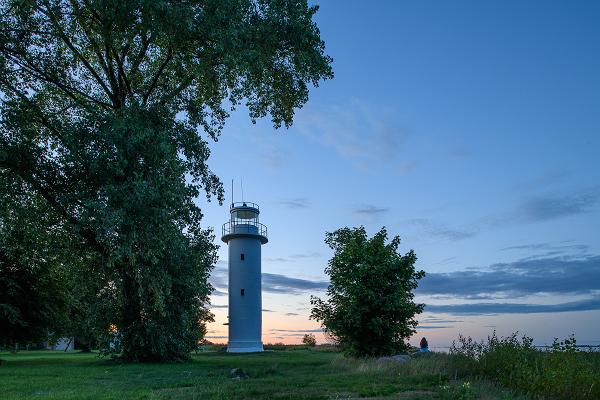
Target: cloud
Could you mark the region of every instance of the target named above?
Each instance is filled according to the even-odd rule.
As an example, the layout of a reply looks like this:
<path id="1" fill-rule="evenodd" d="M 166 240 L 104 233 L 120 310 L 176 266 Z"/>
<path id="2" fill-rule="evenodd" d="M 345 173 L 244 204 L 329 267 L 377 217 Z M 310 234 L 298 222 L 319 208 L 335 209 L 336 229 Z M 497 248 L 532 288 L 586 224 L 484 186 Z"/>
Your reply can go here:
<path id="1" fill-rule="evenodd" d="M 390 211 L 389 208 L 385 208 L 377 207 L 373 205 L 363 205 L 365 206 L 358 207 L 353 210 L 357 214 L 367 215 L 374 216 L 384 214 Z"/>
<path id="2" fill-rule="evenodd" d="M 258 132 L 254 135 L 250 135 L 250 138 L 253 144 L 252 150 L 242 155 L 248 159 L 254 161 L 258 158 L 260 160 L 266 165 L 275 168 L 280 168 L 286 164 L 293 156 L 293 153 L 284 147 L 283 144 L 277 135 L 266 134 L 265 132 Z"/>
<path id="3" fill-rule="evenodd" d="M 397 164 L 398 156 L 406 146 L 407 138 L 411 135 L 411 131 L 393 122 L 397 114 L 396 110 L 386 110 L 382 107 L 374 107 L 359 101 L 349 101 L 342 105 L 333 105 L 324 109 L 305 108 L 296 118 L 296 128 L 302 135 L 319 144 L 332 149 L 341 156 L 353 161 L 362 167 L 370 167 L 376 163 Z M 404 165 L 399 163 L 398 167 Z"/>
<path id="4" fill-rule="evenodd" d="M 276 202 L 277 204 L 282 205 L 288 208 L 293 209 L 299 209 L 306 208 L 310 207 L 311 203 L 308 199 L 304 198 L 285 198 L 287 199 L 282 199 Z"/>
<path id="5" fill-rule="evenodd" d="M 327 289 L 329 282 L 323 281 L 311 280 L 289 277 L 284 275 L 268 273 L 262 273 L 262 288 L 263 292 L 297 294 L 308 291 L 315 291 Z M 215 268 L 210 276 L 209 281 L 213 286 L 223 289 L 223 291 L 227 290 L 227 269 L 223 268 Z"/>
<path id="6" fill-rule="evenodd" d="M 227 268 L 223 267 L 216 266 L 212 271 L 208 280 L 210 284 L 214 287 L 218 289 L 222 289 L 223 293 L 227 288 L 227 283 L 228 275 Z"/>
<path id="7" fill-rule="evenodd" d="M 466 239 L 476 235 L 476 230 L 472 230 L 462 229 L 464 230 L 450 228 L 446 226 L 437 223 L 429 219 L 421 218 L 416 218 L 414 219 L 410 219 L 403 222 L 405 224 L 409 224 L 421 228 L 427 235 L 451 241 L 457 241 Z"/>
<path id="8" fill-rule="evenodd" d="M 283 257 L 265 258 L 265 261 L 272 262 L 282 263 L 289 262 L 294 262 L 298 260 L 299 259 L 316 258 L 321 256 L 321 254 L 317 252 L 311 252 L 309 253 L 301 253 L 293 254 L 288 257 Z"/>
<path id="9" fill-rule="evenodd" d="M 487 228 L 491 227 L 495 228 L 510 225 L 543 222 L 552 220 L 591 212 L 597 204 L 600 198 L 600 186 L 575 191 L 570 194 L 548 194 L 544 196 L 538 196 L 527 199 L 520 203 L 512 210 L 503 214 L 488 217 L 481 220 L 480 225 Z"/>
<path id="10" fill-rule="evenodd" d="M 214 289 L 211 294 L 211 295 L 216 296 L 225 296 L 229 293 L 216 289 Z"/>
<path id="11" fill-rule="evenodd" d="M 434 316 L 428 316 L 430 317 L 419 318 L 418 322 L 419 322 L 420 326 L 421 324 L 436 323 L 459 323 L 464 322 L 463 320 L 459 320 L 453 319 L 451 320 Z"/>
<path id="12" fill-rule="evenodd" d="M 262 273 L 262 284 L 263 292 L 280 293 L 297 294 L 306 291 L 324 290 L 328 287 L 329 283 L 325 281 L 315 281 L 289 277 L 284 275 L 268 273 Z"/>
<path id="13" fill-rule="evenodd" d="M 451 328 L 455 325 L 447 325 L 449 324 L 460 323 L 465 321 L 454 319 L 450 319 L 433 316 L 428 316 L 426 317 L 418 318 L 419 325 L 417 327 L 418 330 L 441 329 Z"/>
<path id="14" fill-rule="evenodd" d="M 445 258 L 441 260 L 431 264 L 429 265 L 441 265 L 451 263 L 451 262 L 456 260 L 457 258 L 458 257 L 455 256 L 451 257 Z"/>
<path id="15" fill-rule="evenodd" d="M 302 329 L 298 330 L 280 329 L 271 329 L 268 331 L 275 332 L 287 332 L 304 333 L 308 333 L 323 332 L 323 329 Z"/>
<path id="16" fill-rule="evenodd" d="M 514 185 L 511 189 L 516 192 L 521 193 L 525 191 L 533 191 L 551 186 L 562 181 L 569 177 L 570 173 L 563 170 L 559 170 L 557 171 L 550 171 Z"/>
<path id="17" fill-rule="evenodd" d="M 424 326 L 420 325 L 416 327 L 417 330 L 421 330 L 438 329 L 442 329 L 453 328 L 453 325 L 432 325 Z"/>
<path id="18" fill-rule="evenodd" d="M 266 259 L 265 257 L 265 261 L 270 262 L 281 263 L 294 261 L 289 259 L 281 257 L 277 257 L 271 258 L 267 257 Z"/>
<path id="19" fill-rule="evenodd" d="M 260 311 L 265 312 L 275 312 L 275 311 L 268 309 L 263 309 Z"/>
<path id="20" fill-rule="evenodd" d="M 287 316 L 296 316 L 300 315 L 297 313 L 289 312 L 284 314 Z"/>
<path id="21" fill-rule="evenodd" d="M 228 305 L 210 305 L 210 308 L 220 308 L 225 309 L 223 308 L 228 308 Z"/>
<path id="22" fill-rule="evenodd" d="M 426 311 L 431 312 L 445 313 L 455 315 L 482 315 L 505 314 L 553 313 L 579 311 L 600 310 L 600 297 L 596 297 L 589 299 L 578 301 L 555 304 L 532 304 L 510 303 L 483 303 L 461 304 L 437 305 L 426 305 Z"/>
<path id="23" fill-rule="evenodd" d="M 260 156 L 265 163 L 270 166 L 275 168 L 279 168 L 285 164 L 291 157 L 291 153 L 285 150 L 279 149 L 274 146 L 270 146 L 267 150 L 261 153 Z"/>
<path id="24" fill-rule="evenodd" d="M 520 250 L 531 250 L 554 251 L 559 251 L 559 250 L 563 253 L 570 250 L 583 251 L 587 251 L 589 248 L 589 246 L 581 244 L 564 244 L 567 243 L 573 243 L 570 241 L 557 242 L 559 243 L 551 242 L 537 243 L 511 246 L 502 248 L 501 251 Z"/>
<path id="25" fill-rule="evenodd" d="M 321 256 L 321 253 L 317 252 L 310 252 L 306 253 L 298 253 L 290 255 L 290 258 L 298 259 L 313 258 L 317 258 Z"/>
<path id="26" fill-rule="evenodd" d="M 600 256 L 584 255 L 580 257 L 561 256 L 563 257 L 529 258 L 507 263 L 497 263 L 483 269 L 473 269 L 443 273 L 429 273 L 422 279 L 416 292 L 421 295 L 444 296 L 475 299 L 517 297 L 539 294 L 575 294 L 590 295 L 600 290 Z"/>
<path id="27" fill-rule="evenodd" d="M 589 212 L 598 201 L 600 194 L 600 188 L 595 188 L 586 190 L 567 196 L 549 196 L 533 198 L 521 204 L 516 211 L 516 217 L 527 222 L 539 222 Z"/>
<path id="28" fill-rule="evenodd" d="M 411 172 L 416 168 L 417 164 L 416 162 L 410 162 L 402 164 L 401 164 L 397 166 L 394 170 L 395 173 L 401 176 L 407 175 L 407 174 Z"/>

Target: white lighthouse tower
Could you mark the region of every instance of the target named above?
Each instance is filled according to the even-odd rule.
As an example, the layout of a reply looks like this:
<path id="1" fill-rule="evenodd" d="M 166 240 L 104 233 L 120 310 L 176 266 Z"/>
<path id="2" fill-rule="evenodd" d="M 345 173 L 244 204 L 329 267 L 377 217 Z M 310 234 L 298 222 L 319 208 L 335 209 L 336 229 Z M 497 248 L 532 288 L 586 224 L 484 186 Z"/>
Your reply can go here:
<path id="1" fill-rule="evenodd" d="M 260 352 L 264 350 L 261 339 L 262 319 L 261 276 L 261 245 L 267 243 L 267 227 L 259 222 L 259 205 L 249 202 L 233 202 L 230 209 L 230 220 L 222 226 L 222 241 L 228 244 L 229 268 L 229 284 L 228 288 L 229 304 L 229 320 L 228 324 L 229 338 L 227 352 Z"/>

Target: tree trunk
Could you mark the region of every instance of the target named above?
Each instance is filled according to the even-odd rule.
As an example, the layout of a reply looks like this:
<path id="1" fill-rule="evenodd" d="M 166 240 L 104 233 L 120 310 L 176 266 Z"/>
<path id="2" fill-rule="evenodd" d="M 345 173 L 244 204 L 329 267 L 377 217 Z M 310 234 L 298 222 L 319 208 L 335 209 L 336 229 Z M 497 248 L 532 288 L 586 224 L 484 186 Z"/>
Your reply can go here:
<path id="1" fill-rule="evenodd" d="M 123 289 L 123 314 L 122 323 L 123 327 L 122 332 L 122 358 L 131 361 L 144 361 L 151 357 L 151 349 L 147 349 L 141 314 L 140 301 L 139 297 L 138 284 L 135 279 L 131 266 L 127 265 L 122 269 Z"/>
<path id="2" fill-rule="evenodd" d="M 92 350 L 92 339 L 88 338 L 87 338 L 85 342 L 83 342 L 80 344 L 81 348 L 80 347 L 80 352 L 85 353 L 90 353 Z M 78 342 L 79 344 L 79 341 Z"/>

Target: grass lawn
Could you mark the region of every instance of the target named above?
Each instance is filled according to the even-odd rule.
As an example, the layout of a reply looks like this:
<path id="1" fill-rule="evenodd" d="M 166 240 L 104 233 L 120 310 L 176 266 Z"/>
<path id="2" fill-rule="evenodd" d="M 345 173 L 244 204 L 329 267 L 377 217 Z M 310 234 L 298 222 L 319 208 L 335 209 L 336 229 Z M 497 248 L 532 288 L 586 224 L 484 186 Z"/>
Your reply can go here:
<path id="1" fill-rule="evenodd" d="M 72 399 L 337 399 L 366 398 L 439 399 L 509 399 L 513 397 L 485 382 L 471 382 L 466 390 L 462 382 L 448 381 L 444 355 L 432 355 L 412 360 L 406 364 L 368 360 L 355 360 L 344 358 L 340 353 L 309 350 L 285 350 L 241 355 L 214 352 L 194 355 L 192 361 L 178 364 L 120 364 L 113 361 L 98 358 L 96 354 L 69 353 L 48 351 L 23 351 L 16 354 L 0 353 L 0 358 L 5 361 L 0 367 L 0 400 L 33 398 Z M 236 367 L 248 375 L 247 379 L 231 378 L 231 371 Z"/>

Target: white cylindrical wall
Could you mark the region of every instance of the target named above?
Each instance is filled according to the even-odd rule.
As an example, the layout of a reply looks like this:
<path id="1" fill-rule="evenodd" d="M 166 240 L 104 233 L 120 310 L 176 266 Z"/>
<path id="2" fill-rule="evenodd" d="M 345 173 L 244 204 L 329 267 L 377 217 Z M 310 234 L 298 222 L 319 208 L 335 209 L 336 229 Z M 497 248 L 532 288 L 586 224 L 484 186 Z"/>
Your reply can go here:
<path id="1" fill-rule="evenodd" d="M 229 335 L 228 352 L 244 352 L 263 351 L 261 336 L 262 314 L 261 285 L 261 240 L 257 237 L 235 237 L 228 240 L 229 262 Z"/>

